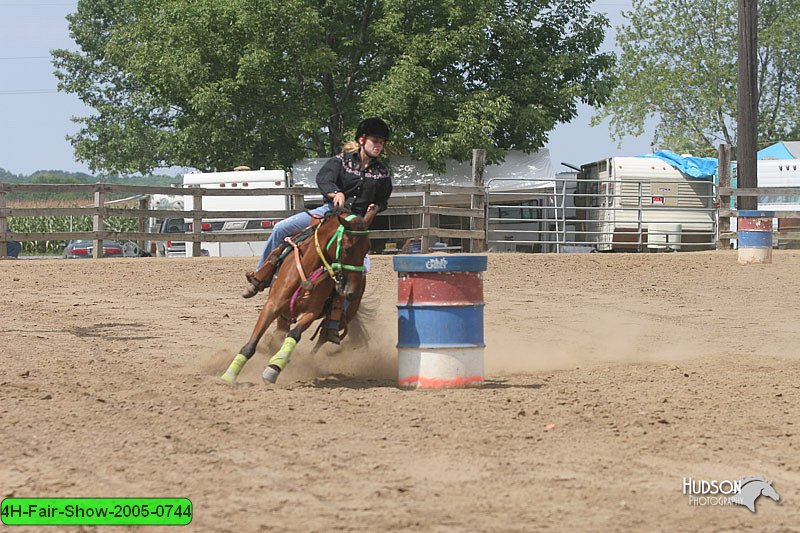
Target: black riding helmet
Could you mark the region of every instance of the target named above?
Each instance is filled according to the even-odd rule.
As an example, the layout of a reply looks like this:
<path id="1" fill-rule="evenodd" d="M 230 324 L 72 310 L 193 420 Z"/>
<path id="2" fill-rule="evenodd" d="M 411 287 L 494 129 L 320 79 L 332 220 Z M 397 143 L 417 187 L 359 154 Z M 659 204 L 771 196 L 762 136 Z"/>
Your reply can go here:
<path id="1" fill-rule="evenodd" d="M 383 138 L 388 141 L 390 138 L 390 129 L 386 123 L 382 119 L 375 117 L 370 117 L 361 121 L 356 129 L 355 140 L 358 140 L 362 135 L 366 135 Z"/>

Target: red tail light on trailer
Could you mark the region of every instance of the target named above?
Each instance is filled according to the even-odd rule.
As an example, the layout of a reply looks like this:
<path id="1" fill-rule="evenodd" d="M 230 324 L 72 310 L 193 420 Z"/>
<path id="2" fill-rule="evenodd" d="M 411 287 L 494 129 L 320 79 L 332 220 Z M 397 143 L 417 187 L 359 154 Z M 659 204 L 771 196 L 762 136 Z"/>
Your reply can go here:
<path id="1" fill-rule="evenodd" d="M 211 228 L 211 223 L 201 223 L 201 231 L 209 231 L 213 228 Z M 191 232 L 193 231 L 193 223 L 189 223 L 188 226 L 188 231 Z"/>

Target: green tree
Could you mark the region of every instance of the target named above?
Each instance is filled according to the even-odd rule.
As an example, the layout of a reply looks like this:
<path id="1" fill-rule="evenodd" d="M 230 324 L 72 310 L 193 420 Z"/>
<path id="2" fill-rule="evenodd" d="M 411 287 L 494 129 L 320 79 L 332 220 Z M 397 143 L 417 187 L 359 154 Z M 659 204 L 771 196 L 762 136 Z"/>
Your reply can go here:
<path id="1" fill-rule="evenodd" d="M 629 22 L 618 29 L 617 44 L 622 53 L 612 73 L 620 82 L 613 95 L 593 119 L 595 125 L 609 116 L 612 136 L 618 140 L 627 135 L 642 135 L 646 121 L 654 116 L 658 120 L 654 141 L 655 146 L 698 155 L 712 155 L 720 142 L 736 145 L 737 43 L 738 21 L 736 0 L 633 0 L 633 10 L 622 14 Z M 759 143 L 766 144 L 790 137 L 800 124 L 800 34 L 797 30 L 800 19 L 800 0 L 760 0 L 758 30 Z"/>
<path id="2" fill-rule="evenodd" d="M 384 116 L 394 128 L 394 148 L 440 167 L 446 158 L 467 159 L 473 147 L 487 147 L 491 161 L 501 158 L 505 149 L 534 150 L 544 145 L 554 125 L 574 119 L 577 103 L 603 104 L 614 85 L 606 72 L 613 63 L 613 55 L 598 53 L 608 19 L 589 10 L 592 0 L 348 0 L 324 0 L 319 2 L 259 0 L 79 0 L 77 11 L 68 17 L 71 34 L 80 51 L 55 50 L 54 61 L 62 90 L 76 94 L 97 113 L 76 119 L 82 127 L 71 139 L 78 157 L 93 169 L 145 173 L 154 168 L 178 165 L 206 170 L 231 168 L 242 163 L 257 167 L 287 166 L 306 155 L 327 156 L 339 151 L 342 141 L 350 138 L 360 117 L 373 114 Z"/>
<path id="3" fill-rule="evenodd" d="M 15 174 L 3 168 L 0 168 L 0 182 L 12 182 L 10 183 L 16 182 L 21 180 L 21 176 Z"/>

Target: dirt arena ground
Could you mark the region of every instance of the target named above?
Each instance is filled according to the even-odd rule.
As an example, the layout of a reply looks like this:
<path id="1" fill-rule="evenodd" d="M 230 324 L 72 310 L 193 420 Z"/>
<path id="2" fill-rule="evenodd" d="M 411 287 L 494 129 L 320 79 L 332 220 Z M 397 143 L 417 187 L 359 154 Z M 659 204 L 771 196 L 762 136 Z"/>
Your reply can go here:
<path id="1" fill-rule="evenodd" d="M 244 300 L 238 297 L 250 259 L 17 260 L 0 262 L 0 356 L 0 491 L 3 497 L 188 497 L 194 505 L 193 531 L 405 531 L 800 531 L 800 251 L 776 251 L 773 265 L 739 267 L 735 252 L 665 254 L 491 255 L 485 279 L 486 387 L 471 390 L 407 391 L 396 389 L 396 280 L 389 257 L 374 257 L 367 298 L 375 312 L 369 323 L 374 335 L 369 349 L 310 354 L 304 342 L 277 386 L 265 386 L 259 378 L 268 358 L 265 348 L 249 363 L 238 386 L 226 386 L 218 377 L 248 337 L 263 299 Z M 754 474 L 769 478 L 782 499 L 758 498 L 756 514 L 741 506 L 691 506 L 682 481 L 737 479 Z"/>

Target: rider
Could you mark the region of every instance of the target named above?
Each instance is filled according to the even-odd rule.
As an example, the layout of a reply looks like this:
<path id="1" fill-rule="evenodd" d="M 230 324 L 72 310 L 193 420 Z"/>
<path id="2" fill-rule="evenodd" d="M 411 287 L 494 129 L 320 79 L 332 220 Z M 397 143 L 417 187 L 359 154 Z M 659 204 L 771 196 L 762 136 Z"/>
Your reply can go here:
<path id="1" fill-rule="evenodd" d="M 246 273 L 248 285 L 241 296 L 250 298 L 270 285 L 286 238 L 302 230 L 311 224 L 312 215 L 322 216 L 335 207 L 348 209 L 353 213 L 364 217 L 371 210 L 384 211 L 392 191 L 392 185 L 389 168 L 378 158 L 390 136 L 390 128 L 381 118 L 371 117 L 361 121 L 356 129 L 355 140 L 345 144 L 343 151 L 327 161 L 317 174 L 316 181 L 324 200 L 323 205 L 315 209 L 298 213 L 276 224 L 270 237 L 266 243 L 256 271 Z M 329 328 L 338 327 L 338 320 L 330 320 Z"/>

